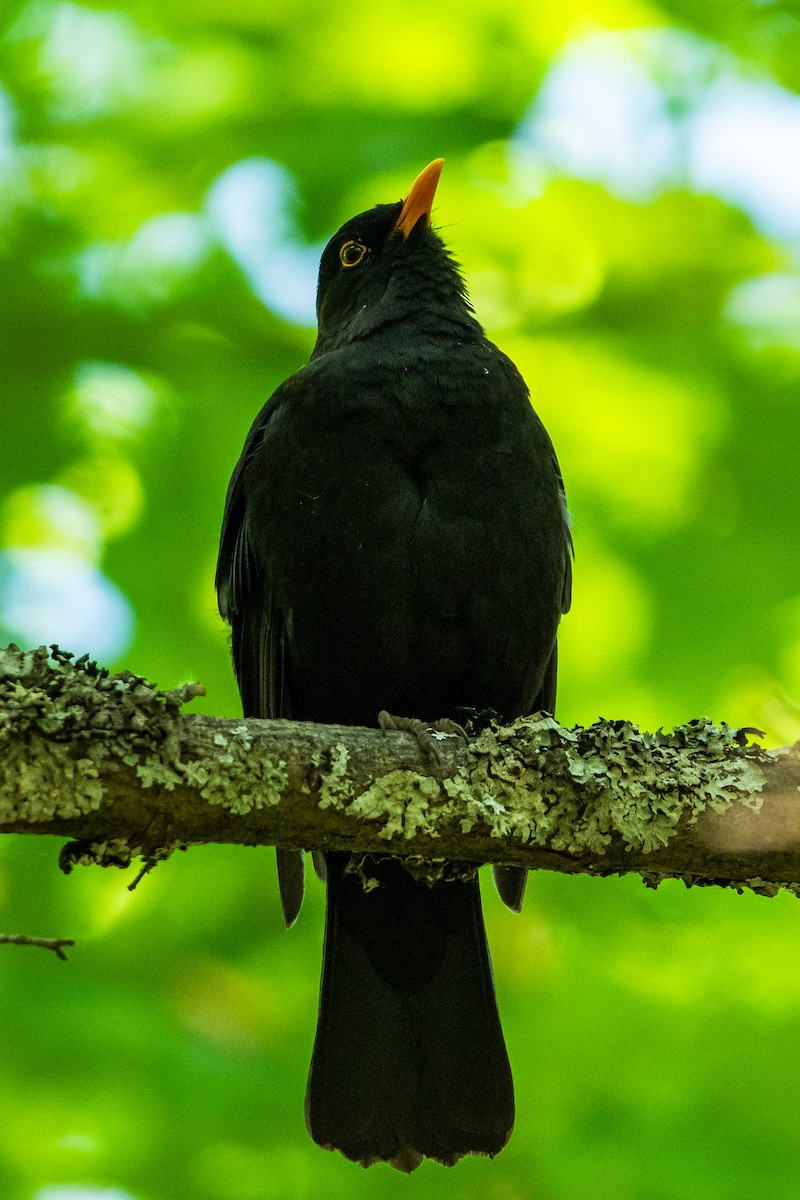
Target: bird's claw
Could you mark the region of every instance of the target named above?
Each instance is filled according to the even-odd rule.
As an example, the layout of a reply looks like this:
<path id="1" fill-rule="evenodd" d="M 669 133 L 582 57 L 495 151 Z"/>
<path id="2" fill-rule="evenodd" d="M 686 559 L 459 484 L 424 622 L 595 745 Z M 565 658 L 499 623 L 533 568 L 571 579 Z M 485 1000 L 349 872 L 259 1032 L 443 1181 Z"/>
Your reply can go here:
<path id="1" fill-rule="evenodd" d="M 417 718 L 395 716 L 382 709 L 378 716 L 378 721 L 381 729 L 384 733 L 397 731 L 410 733 L 416 738 L 421 751 L 426 760 L 441 763 L 441 757 L 437 743 L 448 736 L 457 736 L 467 741 L 467 734 L 462 726 L 449 718 L 441 718 L 436 721 L 427 723 Z"/>

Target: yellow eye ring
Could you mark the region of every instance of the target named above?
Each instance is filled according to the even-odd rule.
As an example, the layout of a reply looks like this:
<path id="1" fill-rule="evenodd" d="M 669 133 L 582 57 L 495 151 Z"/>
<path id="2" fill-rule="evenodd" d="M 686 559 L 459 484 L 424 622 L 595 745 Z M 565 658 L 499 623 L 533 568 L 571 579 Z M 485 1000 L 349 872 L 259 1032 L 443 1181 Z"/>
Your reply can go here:
<path id="1" fill-rule="evenodd" d="M 357 266 L 362 262 L 368 251 L 366 246 L 357 241 L 349 240 L 342 245 L 339 253 L 340 261 L 343 267 L 348 268 Z"/>

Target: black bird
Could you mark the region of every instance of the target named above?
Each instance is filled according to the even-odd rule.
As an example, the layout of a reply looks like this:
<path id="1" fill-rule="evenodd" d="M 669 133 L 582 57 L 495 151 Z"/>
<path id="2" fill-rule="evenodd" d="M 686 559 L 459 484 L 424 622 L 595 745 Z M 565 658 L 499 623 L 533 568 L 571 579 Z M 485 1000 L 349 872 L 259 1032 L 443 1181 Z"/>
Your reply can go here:
<path id="1" fill-rule="evenodd" d="M 458 268 L 429 222 L 443 159 L 422 171 L 404 202 L 379 205 L 342 225 L 322 254 L 317 297 L 318 336 L 310 361 L 276 390 L 256 419 L 229 484 L 216 577 L 220 611 L 231 627 L 233 660 L 245 715 L 370 726 L 381 710 L 431 721 L 456 716 L 458 708 L 492 709 L 504 720 L 555 707 L 557 626 L 570 601 L 570 538 L 561 476 L 549 437 L 531 406 L 527 387 L 512 362 L 486 338 L 474 315 Z M 506 1144 L 514 1122 L 513 1084 L 497 1010 L 476 872 L 452 866 L 451 877 L 430 883 L 389 858 L 353 863 L 345 853 L 326 854 L 327 912 L 319 1016 L 306 1100 L 307 1128 L 318 1143 L 366 1166 L 382 1160 L 410 1172 L 427 1156 L 449 1166 L 466 1154 L 495 1155 Z M 287 925 L 297 917 L 304 890 L 301 852 L 278 850 L 279 880 Z M 525 871 L 499 868 L 494 875 L 504 901 L 516 911 L 521 906 Z M 364 874 L 379 885 L 362 888 Z"/>

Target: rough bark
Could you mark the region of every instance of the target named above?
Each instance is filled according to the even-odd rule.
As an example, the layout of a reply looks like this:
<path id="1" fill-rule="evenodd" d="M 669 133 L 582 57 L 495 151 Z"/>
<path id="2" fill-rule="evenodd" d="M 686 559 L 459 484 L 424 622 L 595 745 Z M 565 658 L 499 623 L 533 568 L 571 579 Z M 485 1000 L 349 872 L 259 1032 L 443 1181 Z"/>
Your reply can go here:
<path id="1" fill-rule="evenodd" d="M 196 684 L 165 693 L 130 673 L 113 676 L 84 659 L 75 661 L 55 648 L 23 652 L 12 646 L 0 652 L 0 832 L 54 834 L 78 841 L 62 859 L 126 865 L 137 855 L 152 863 L 180 846 L 211 842 L 345 850 L 415 859 L 497 863 L 597 874 L 638 872 L 651 884 L 671 875 L 695 883 L 747 886 L 771 895 L 781 887 L 800 892 L 800 745 L 769 752 L 748 742 L 748 733 L 700 719 L 669 733 L 644 733 L 624 720 L 568 730 L 543 714 L 503 727 L 492 727 L 466 742 L 451 735 L 435 735 L 439 761 L 426 759 L 412 735 L 279 721 L 231 720 L 180 713 L 182 703 L 203 692 Z"/>

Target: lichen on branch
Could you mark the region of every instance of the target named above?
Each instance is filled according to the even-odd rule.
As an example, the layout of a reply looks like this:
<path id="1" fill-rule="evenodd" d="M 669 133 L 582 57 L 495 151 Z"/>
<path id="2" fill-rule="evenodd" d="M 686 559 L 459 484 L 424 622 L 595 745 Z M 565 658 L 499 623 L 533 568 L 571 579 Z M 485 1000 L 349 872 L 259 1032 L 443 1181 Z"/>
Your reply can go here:
<path id="1" fill-rule="evenodd" d="M 139 854 L 149 862 L 166 857 L 175 847 L 210 841 L 344 850 L 419 859 L 488 862 L 603 874 L 637 870 L 653 883 L 670 874 L 692 882 L 726 883 L 769 891 L 800 884 L 800 761 L 796 750 L 768 751 L 748 743 L 747 732 L 699 719 L 668 733 L 646 733 L 625 720 L 566 729 L 543 713 L 505 727 L 491 726 L 467 742 L 453 735 L 437 741 L 438 762 L 425 761 L 417 740 L 410 734 L 282 721 L 233 720 L 184 714 L 181 705 L 203 691 L 195 684 L 164 692 L 128 671 L 113 676 L 84 657 L 76 660 L 56 648 L 22 651 L 13 646 L 0 651 L 0 832 L 49 832 L 78 840 L 64 861 L 126 864 Z"/>

